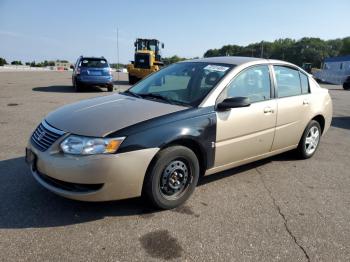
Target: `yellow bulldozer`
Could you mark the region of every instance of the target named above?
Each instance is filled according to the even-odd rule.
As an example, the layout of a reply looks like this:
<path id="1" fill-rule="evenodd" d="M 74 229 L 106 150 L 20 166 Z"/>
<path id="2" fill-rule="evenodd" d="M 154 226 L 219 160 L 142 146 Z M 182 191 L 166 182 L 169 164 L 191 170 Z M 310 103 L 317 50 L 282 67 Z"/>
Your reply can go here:
<path id="1" fill-rule="evenodd" d="M 134 44 L 135 48 L 135 52 L 134 61 L 127 65 L 127 69 L 129 78 L 129 83 L 134 84 L 146 76 L 154 72 L 158 71 L 163 64 L 161 60 L 161 55 L 160 48 L 164 49 L 164 44 L 156 39 L 145 39 L 137 38 Z"/>

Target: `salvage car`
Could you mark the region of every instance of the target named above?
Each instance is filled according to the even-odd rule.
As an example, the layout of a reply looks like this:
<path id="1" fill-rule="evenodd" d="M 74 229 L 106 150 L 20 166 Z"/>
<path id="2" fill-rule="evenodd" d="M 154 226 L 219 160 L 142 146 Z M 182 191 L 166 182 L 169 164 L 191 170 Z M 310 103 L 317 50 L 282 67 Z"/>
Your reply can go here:
<path id="1" fill-rule="evenodd" d="M 164 68 L 141 81 L 123 93 L 86 100 L 65 106 L 47 115 L 33 133 L 26 149 L 26 158 L 35 179 L 44 187 L 55 193 L 68 198 L 86 201 L 103 201 L 129 198 L 144 195 L 148 197 L 156 207 L 163 209 L 171 209 L 184 203 L 194 191 L 201 176 L 215 173 L 291 150 L 296 150 L 301 158 L 306 159 L 314 156 L 322 137 L 330 126 L 332 115 L 332 102 L 327 89 L 321 88 L 313 78 L 301 68 L 283 61 L 241 57 L 218 57 L 183 61 Z"/>

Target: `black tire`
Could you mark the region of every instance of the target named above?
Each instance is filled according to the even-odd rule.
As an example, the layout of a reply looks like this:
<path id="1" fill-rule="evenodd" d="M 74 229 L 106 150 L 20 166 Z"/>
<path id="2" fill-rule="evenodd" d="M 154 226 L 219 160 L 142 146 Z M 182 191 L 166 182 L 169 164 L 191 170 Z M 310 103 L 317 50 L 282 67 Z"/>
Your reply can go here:
<path id="1" fill-rule="evenodd" d="M 155 207 L 162 209 L 171 209 L 179 206 L 185 202 L 191 195 L 195 189 L 199 178 L 199 162 L 194 152 L 188 148 L 183 146 L 171 146 L 161 151 L 152 162 L 145 179 L 143 192 L 151 201 Z M 174 177 L 176 182 L 172 182 Z M 178 186 L 180 188 L 173 188 Z"/>
<path id="2" fill-rule="evenodd" d="M 317 150 L 320 143 L 321 138 L 322 134 L 322 130 L 320 125 L 319 122 L 315 121 L 316 120 L 311 120 L 305 129 L 302 137 L 299 143 L 297 151 L 298 151 L 298 155 L 303 159 L 307 159 L 312 157 L 315 153 Z M 309 138 L 312 132 L 316 128 L 318 132 L 318 138 L 316 146 L 315 144 L 311 145 L 311 144 L 307 142 L 307 138 Z M 315 140 L 312 141 L 316 141 L 316 138 Z"/>
<path id="3" fill-rule="evenodd" d="M 110 86 L 107 87 L 108 92 L 113 92 L 113 86 L 112 85 Z"/>
<path id="4" fill-rule="evenodd" d="M 343 86 L 344 91 L 345 90 L 349 90 L 350 88 L 350 83 L 344 83 Z"/>
<path id="5" fill-rule="evenodd" d="M 75 80 L 74 83 L 74 87 L 76 92 L 81 92 L 82 91 L 82 87 L 80 83 Z"/>
<path id="6" fill-rule="evenodd" d="M 136 83 L 136 78 L 134 76 L 130 76 L 129 74 L 129 84 L 132 85 Z"/>

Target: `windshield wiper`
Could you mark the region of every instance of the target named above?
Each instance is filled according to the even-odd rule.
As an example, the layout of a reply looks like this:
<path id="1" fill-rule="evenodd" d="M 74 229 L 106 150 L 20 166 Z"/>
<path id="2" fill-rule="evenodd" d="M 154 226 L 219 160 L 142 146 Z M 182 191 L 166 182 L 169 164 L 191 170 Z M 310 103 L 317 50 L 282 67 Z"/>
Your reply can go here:
<path id="1" fill-rule="evenodd" d="M 138 94 L 144 98 L 153 98 L 165 101 L 166 102 L 172 104 L 180 104 L 180 102 L 175 101 L 169 98 L 159 94 L 151 93 L 146 93 L 142 94 Z"/>
<path id="2" fill-rule="evenodd" d="M 159 94 L 151 93 L 142 93 L 138 94 L 128 90 L 125 91 L 121 93 L 124 94 L 129 94 L 135 97 L 143 99 L 146 98 L 154 98 L 160 100 L 161 100 L 170 104 L 180 105 L 182 106 L 186 106 L 188 107 L 189 105 L 183 102 L 178 101 L 174 100 L 171 99 L 166 97 Z"/>
<path id="3" fill-rule="evenodd" d="M 159 94 L 151 93 L 140 93 L 142 94 L 138 94 L 143 98 L 148 98 L 146 97 L 159 99 L 167 102 L 171 102 L 169 101 L 171 100 L 166 97 Z"/>
<path id="4" fill-rule="evenodd" d="M 129 90 L 125 90 L 127 91 L 122 92 L 122 94 L 129 94 L 135 97 L 140 98 L 144 98 L 142 96 Z"/>
<path id="5" fill-rule="evenodd" d="M 171 104 L 184 106 L 188 107 L 189 105 L 187 103 L 171 99 L 165 96 L 159 94 L 151 93 L 143 93 L 145 94 L 140 93 L 142 94 L 138 94 L 144 98 L 153 98 L 165 101 L 166 102 Z"/>

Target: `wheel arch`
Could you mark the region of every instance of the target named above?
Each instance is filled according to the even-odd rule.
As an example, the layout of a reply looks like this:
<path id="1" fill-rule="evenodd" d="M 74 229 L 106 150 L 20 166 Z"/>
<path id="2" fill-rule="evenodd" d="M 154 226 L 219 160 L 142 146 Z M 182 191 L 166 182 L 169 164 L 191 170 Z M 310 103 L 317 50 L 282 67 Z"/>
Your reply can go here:
<path id="1" fill-rule="evenodd" d="M 144 191 L 145 185 L 147 178 L 150 174 L 150 170 L 157 160 L 159 153 L 163 150 L 169 147 L 174 146 L 183 146 L 188 148 L 194 152 L 198 159 L 200 170 L 200 177 L 204 176 L 205 172 L 207 168 L 207 159 L 204 148 L 200 145 L 200 143 L 190 138 L 180 138 L 173 140 L 170 142 L 161 146 L 157 153 L 152 159 L 149 164 L 146 170 L 145 176 L 143 180 L 142 190 L 141 194 L 144 195 Z"/>
<path id="2" fill-rule="evenodd" d="M 207 168 L 207 157 L 205 153 L 205 151 L 201 144 L 195 140 L 190 138 L 178 138 L 168 143 L 161 148 L 161 150 L 168 147 L 178 145 L 186 147 L 193 151 L 197 157 L 199 163 L 200 169 L 200 176 L 204 175 L 205 172 Z"/>
<path id="3" fill-rule="evenodd" d="M 321 133 L 323 134 L 325 126 L 325 117 L 321 114 L 317 114 L 319 115 L 314 116 L 310 121 L 314 120 L 318 122 L 320 124 L 321 128 Z"/>
<path id="4" fill-rule="evenodd" d="M 173 146 L 183 146 L 188 148 L 194 152 L 197 157 L 199 163 L 200 169 L 200 176 L 204 175 L 207 168 L 207 157 L 204 149 L 199 142 L 198 143 L 195 139 L 189 138 L 177 138 L 161 146 L 159 150 L 155 156 L 152 159 L 148 166 L 146 171 L 145 176 L 143 183 L 143 188 L 147 177 L 150 173 L 150 170 L 157 160 L 159 153 L 166 148 Z"/>
<path id="5" fill-rule="evenodd" d="M 300 144 L 300 143 L 306 129 L 311 121 L 313 120 L 317 121 L 320 125 L 321 129 L 321 134 L 323 134 L 325 126 L 325 118 L 322 114 L 318 114 L 316 115 L 312 118 L 310 120 L 306 125 L 303 131 L 303 132 L 300 137 L 299 142 L 299 146 Z"/>

